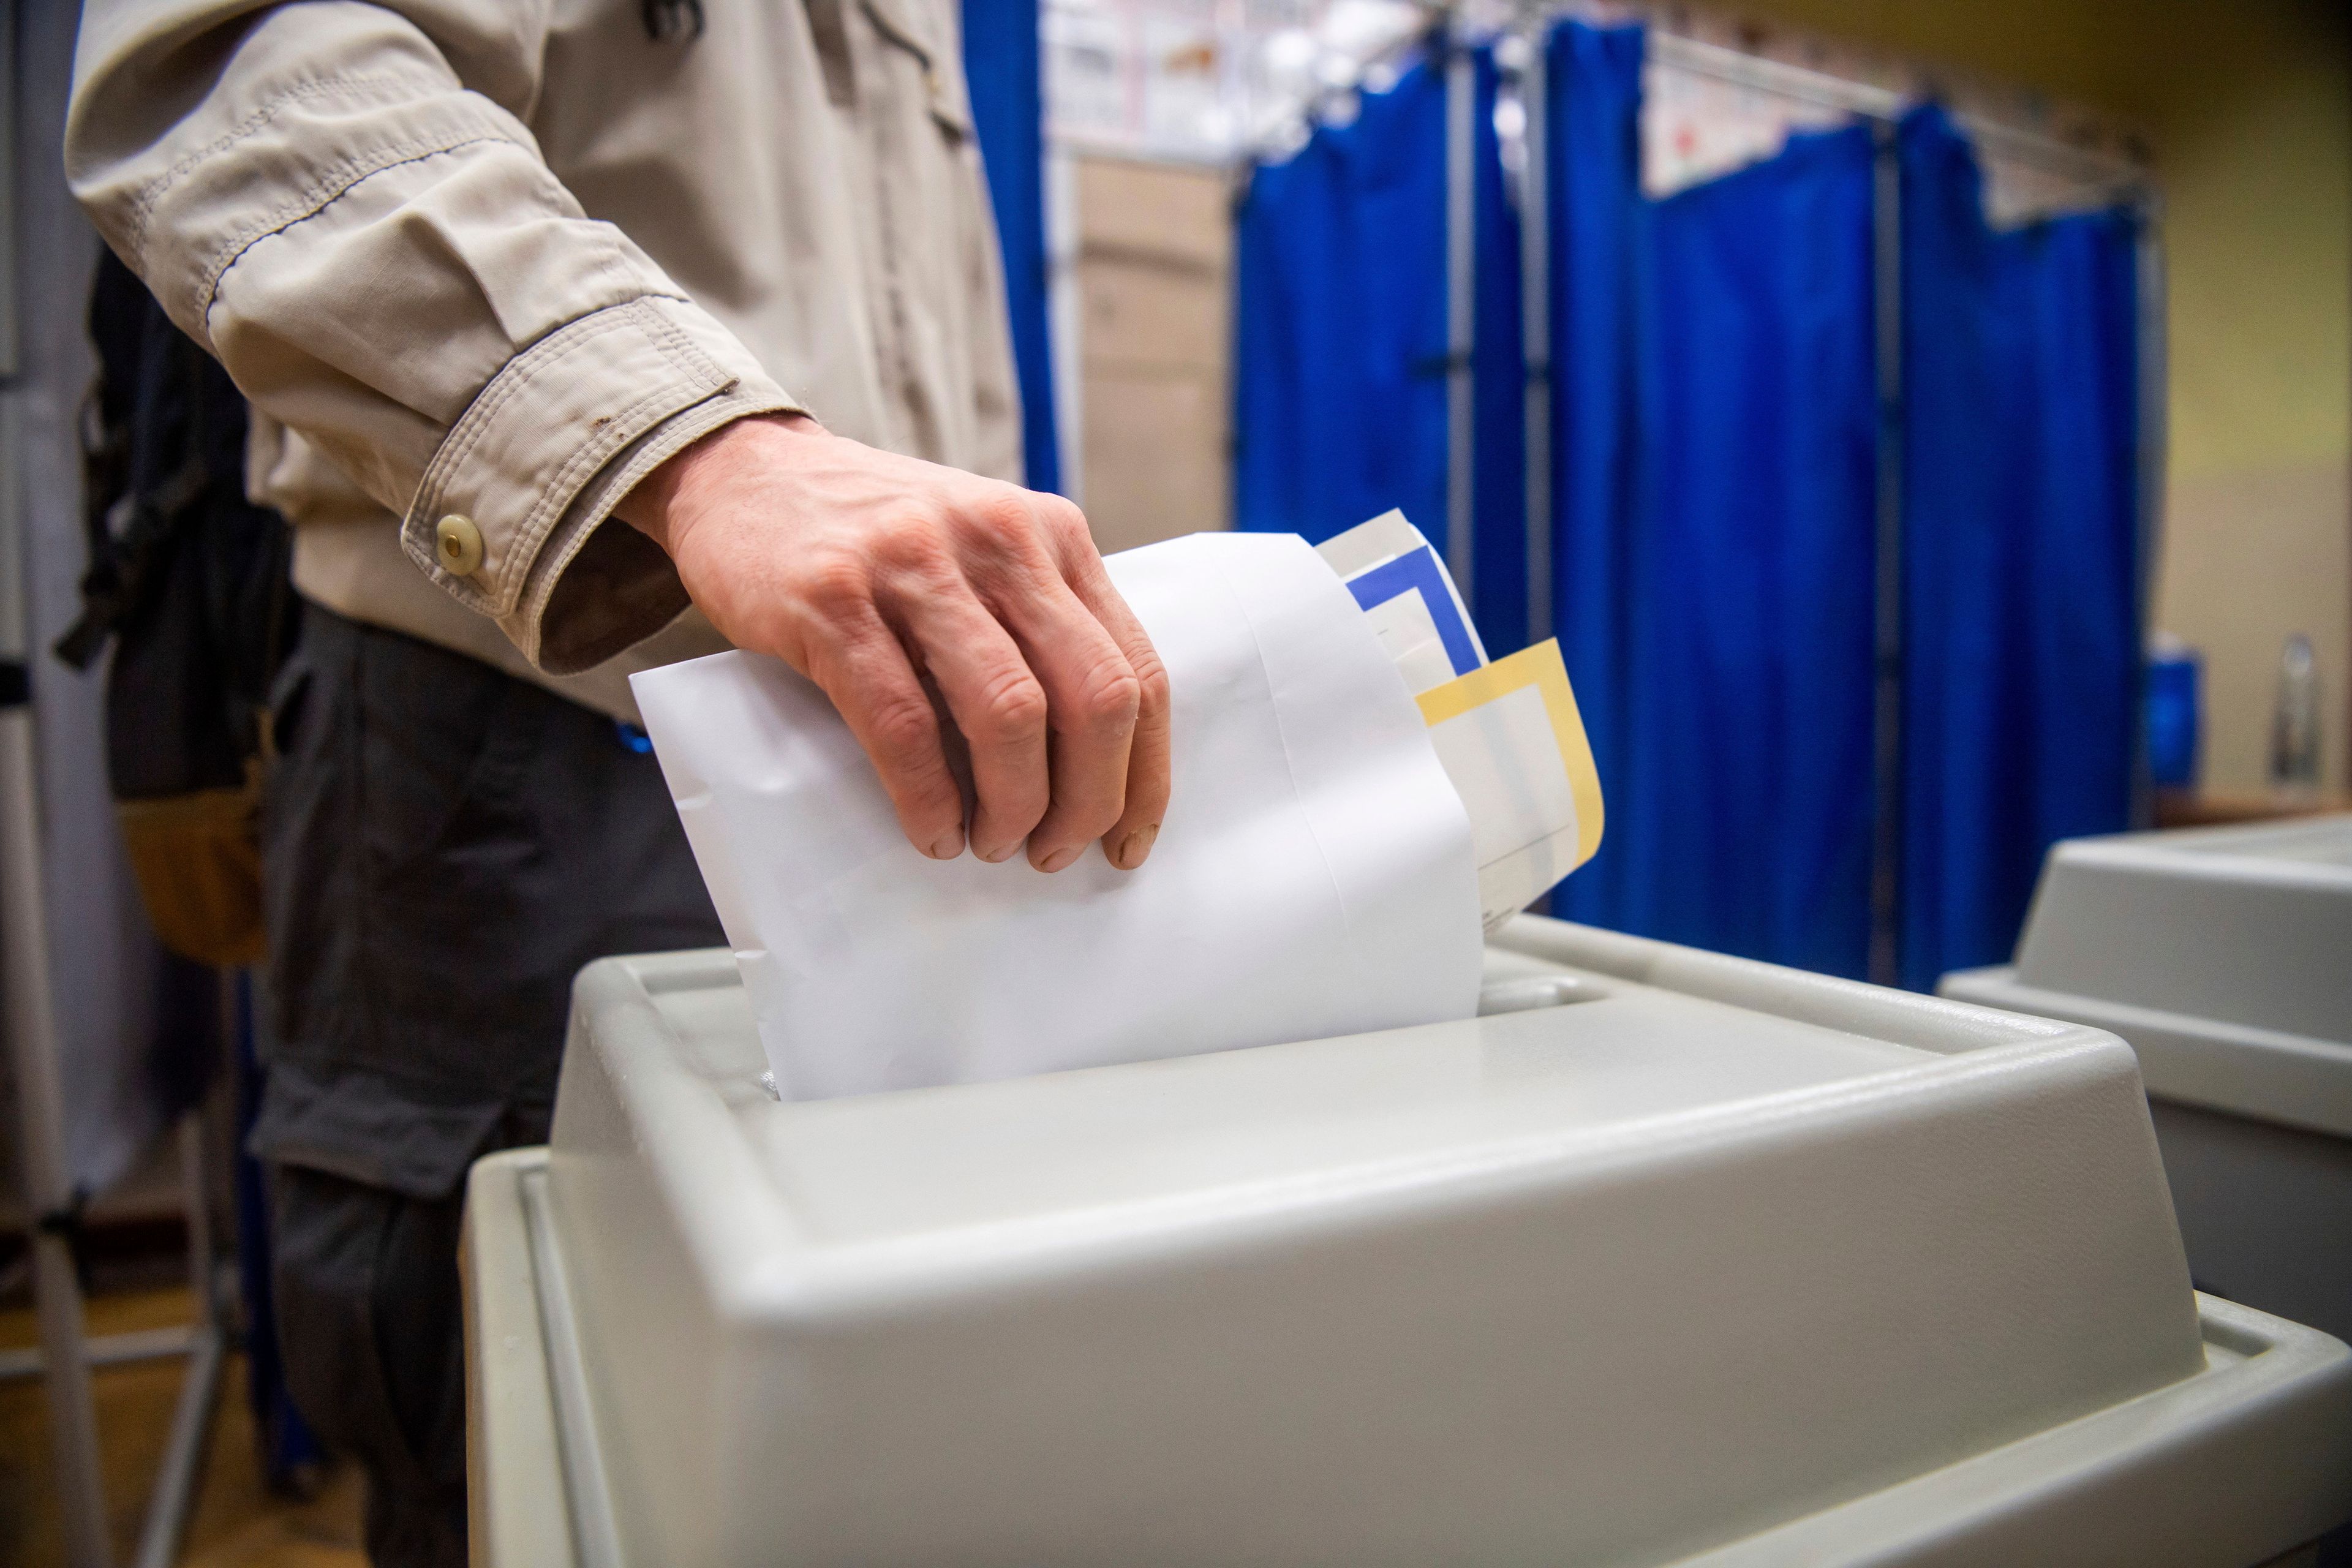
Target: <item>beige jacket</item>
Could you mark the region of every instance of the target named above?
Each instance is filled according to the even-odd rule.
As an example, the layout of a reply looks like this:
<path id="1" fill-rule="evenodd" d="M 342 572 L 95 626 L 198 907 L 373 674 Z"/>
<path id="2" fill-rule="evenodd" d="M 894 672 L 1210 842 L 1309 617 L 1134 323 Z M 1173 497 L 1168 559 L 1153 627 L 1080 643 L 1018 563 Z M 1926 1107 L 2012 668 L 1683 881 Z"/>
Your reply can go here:
<path id="1" fill-rule="evenodd" d="M 305 595 L 352 617 L 425 637 L 630 717 L 625 671 L 717 646 L 659 549 L 607 511 L 646 471 L 695 438 L 749 413 L 804 408 L 841 435 L 986 474 L 1017 478 L 1020 436 L 999 263 L 962 79 L 957 0 L 703 0 L 701 34 L 654 38 L 645 0 L 88 0 L 66 137 L 68 180 L 95 223 L 183 328 L 217 355 L 256 409 L 249 488 L 296 523 L 295 577 Z M 454 556 L 436 542 L 457 519 Z"/>

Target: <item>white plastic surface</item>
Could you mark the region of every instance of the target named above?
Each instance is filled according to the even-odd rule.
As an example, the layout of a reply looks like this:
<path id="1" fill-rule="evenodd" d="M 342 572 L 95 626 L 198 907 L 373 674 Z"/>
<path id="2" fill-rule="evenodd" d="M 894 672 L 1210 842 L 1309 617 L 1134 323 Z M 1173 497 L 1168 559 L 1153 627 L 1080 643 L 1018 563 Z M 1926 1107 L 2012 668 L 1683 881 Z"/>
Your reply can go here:
<path id="1" fill-rule="evenodd" d="M 2198 1280 L 2235 1298 L 2341 1335 L 2352 1331 L 2352 816 L 2242 827 L 2134 835 L 2062 842 L 2048 856 L 2015 964 L 1947 974 L 1938 990 L 1955 999 L 2112 1030 L 2134 1047 L 2149 1093 L 2180 1225 Z"/>
<path id="2" fill-rule="evenodd" d="M 2016 957 L 2018 983 L 2034 989 L 2341 1046 L 2352 1066 L 2352 815 L 2239 827 L 2126 835 L 2063 842 L 2051 851 Z"/>
<path id="3" fill-rule="evenodd" d="M 2352 1455 L 2352 1356 L 2328 1337 L 2222 1300 L 2199 1300 L 2206 1364 L 2191 1378 L 1685 1560 L 1685 1568 L 1975 1565 L 2065 1564 L 2069 1568 L 2288 1564 L 2274 1546 L 2311 1533 L 2342 1496 Z M 583 1370 L 562 1331 L 576 1319 L 561 1281 L 534 1272 L 533 1257 L 551 1257 L 544 1197 L 547 1151 L 530 1148 L 488 1157 L 470 1176 L 466 1241 L 473 1559 L 477 1568 L 618 1568 L 614 1502 L 600 1463 L 567 1447 L 568 1406 L 585 1403 Z M 796 1559 L 765 1552 L 751 1562 L 792 1568 Z"/>
<path id="4" fill-rule="evenodd" d="M 2285 1331 L 2294 1384 L 2231 1404 L 2199 1326 L 2129 1053 L 2110 1037 L 1525 920 L 1490 962 L 1490 1008 L 1478 1021 L 991 1084 L 784 1105 L 764 1092 L 748 1008 L 723 952 L 604 962 L 583 974 L 547 1187 L 623 1558 L 628 1563 L 1664 1563 L 1925 1484 L 1934 1507 L 1870 1527 L 1890 1541 L 1941 1509 L 1947 1545 L 2018 1518 L 2066 1514 L 2066 1468 L 1943 1494 L 1932 1483 L 2070 1423 L 2108 1423 L 2077 1452 L 2084 1497 L 2110 1495 L 2133 1441 L 2189 1454 L 2265 1455 L 2284 1411 L 2309 1453 L 2276 1468 L 2257 1522 L 2210 1497 L 2215 1520 L 2175 1561 L 2249 1563 L 2296 1544 L 2352 1507 L 2308 1471 L 2349 1454 L 2342 1346 Z M 2168 1470 L 2176 1514 L 2196 1489 Z"/>

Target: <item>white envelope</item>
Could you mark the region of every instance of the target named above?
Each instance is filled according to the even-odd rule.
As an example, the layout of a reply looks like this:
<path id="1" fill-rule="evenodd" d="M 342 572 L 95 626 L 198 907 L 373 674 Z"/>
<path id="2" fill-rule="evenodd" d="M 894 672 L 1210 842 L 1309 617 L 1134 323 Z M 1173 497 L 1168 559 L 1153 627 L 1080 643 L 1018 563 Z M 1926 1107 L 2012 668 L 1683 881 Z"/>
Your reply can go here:
<path id="1" fill-rule="evenodd" d="M 1056 876 L 966 858 L 935 863 L 908 846 L 874 772 L 823 693 L 777 660 L 736 651 L 635 675 L 636 699 L 741 971 L 781 1093 L 794 1100 L 986 1079 L 1466 1017 L 1475 1011 L 1480 965 L 1480 899 L 1469 821 L 1414 703 L 1349 591 L 1295 535 L 1203 534 L 1115 555 L 1108 566 L 1170 670 L 1174 727 L 1173 795 L 1150 860 L 1135 873 L 1115 871 L 1096 849 Z"/>

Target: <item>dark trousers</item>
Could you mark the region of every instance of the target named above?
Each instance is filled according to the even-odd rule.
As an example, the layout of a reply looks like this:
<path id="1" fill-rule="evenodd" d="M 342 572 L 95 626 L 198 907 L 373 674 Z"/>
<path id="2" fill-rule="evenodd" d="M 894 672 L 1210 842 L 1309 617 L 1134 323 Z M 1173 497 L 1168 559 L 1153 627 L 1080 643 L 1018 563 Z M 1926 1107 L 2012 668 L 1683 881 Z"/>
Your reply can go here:
<path id="1" fill-rule="evenodd" d="M 461 656 L 306 605 L 301 641 L 278 690 L 279 758 L 265 793 L 264 879 L 270 931 L 263 1046 L 266 1088 L 252 1144 L 274 1171 L 272 1236 L 280 1338 L 293 1398 L 326 1443 L 362 1464 L 369 1479 L 368 1550 L 378 1568 L 466 1562 L 465 1413 L 457 1258 L 464 1170 L 482 1152 L 546 1139 L 573 975 L 593 957 L 723 942 L 656 763 L 604 717 Z"/>

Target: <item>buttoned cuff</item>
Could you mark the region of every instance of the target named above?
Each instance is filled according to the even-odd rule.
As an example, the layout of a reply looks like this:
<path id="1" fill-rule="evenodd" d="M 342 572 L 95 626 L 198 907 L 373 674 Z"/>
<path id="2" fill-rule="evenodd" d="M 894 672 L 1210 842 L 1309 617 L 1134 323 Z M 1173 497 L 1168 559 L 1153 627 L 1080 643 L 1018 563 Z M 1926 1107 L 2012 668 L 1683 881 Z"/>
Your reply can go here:
<path id="1" fill-rule="evenodd" d="M 710 316 L 686 300 L 649 296 L 591 313 L 558 330 L 514 358 L 479 394 L 437 449 L 403 522 L 403 549 L 425 574 L 464 605 L 494 619 L 522 653 L 551 674 L 568 674 L 591 667 L 657 632 L 686 607 L 687 596 L 665 552 L 625 523 L 604 527 L 612 508 L 654 468 L 698 437 L 747 415 L 803 411 Z M 471 529 L 457 571 L 436 537 L 445 519 Z"/>

